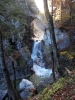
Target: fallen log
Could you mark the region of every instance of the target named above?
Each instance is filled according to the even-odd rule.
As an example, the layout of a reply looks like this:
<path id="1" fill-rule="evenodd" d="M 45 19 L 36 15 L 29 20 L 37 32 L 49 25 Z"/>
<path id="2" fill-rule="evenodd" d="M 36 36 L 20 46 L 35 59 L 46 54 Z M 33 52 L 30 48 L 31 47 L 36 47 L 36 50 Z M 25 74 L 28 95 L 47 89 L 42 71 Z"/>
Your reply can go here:
<path id="1" fill-rule="evenodd" d="M 66 71 L 69 75 L 71 78 L 72 76 L 72 70 L 71 72 L 68 68 L 64 67 Z"/>

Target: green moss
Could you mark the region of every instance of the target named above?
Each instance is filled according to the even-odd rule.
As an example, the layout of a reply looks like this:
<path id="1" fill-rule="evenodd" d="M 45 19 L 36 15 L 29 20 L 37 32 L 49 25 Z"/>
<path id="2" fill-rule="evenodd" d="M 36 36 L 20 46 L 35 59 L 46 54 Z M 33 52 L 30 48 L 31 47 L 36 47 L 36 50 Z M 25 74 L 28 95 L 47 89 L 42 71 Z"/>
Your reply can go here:
<path id="1" fill-rule="evenodd" d="M 49 89 L 47 88 L 44 89 L 39 96 L 39 99 L 37 100 L 50 100 L 50 96 L 60 89 L 61 87 L 62 89 L 65 79 L 64 78 L 60 78 L 59 80 L 51 85 L 50 85 Z"/>
<path id="2" fill-rule="evenodd" d="M 46 87 L 42 92 L 42 94 L 45 94 L 46 93 L 48 89 Z"/>
<path id="3" fill-rule="evenodd" d="M 71 45 L 69 49 L 65 51 L 59 53 L 62 55 L 65 55 L 67 58 L 71 60 L 71 59 L 75 57 L 75 46 Z"/>
<path id="4" fill-rule="evenodd" d="M 66 51 L 59 53 L 62 55 L 66 55 L 68 57 L 66 58 L 72 59 L 75 55 L 75 51 Z"/>

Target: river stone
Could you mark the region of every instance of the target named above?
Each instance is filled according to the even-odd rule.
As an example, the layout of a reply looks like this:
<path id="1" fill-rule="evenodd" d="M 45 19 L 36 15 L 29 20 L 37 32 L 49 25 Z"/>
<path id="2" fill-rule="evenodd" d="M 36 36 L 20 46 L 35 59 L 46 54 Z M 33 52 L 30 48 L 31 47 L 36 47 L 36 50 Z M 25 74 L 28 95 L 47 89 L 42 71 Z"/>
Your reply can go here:
<path id="1" fill-rule="evenodd" d="M 30 81 L 26 79 L 22 79 L 22 80 L 19 85 L 19 89 L 33 89 L 34 87 L 33 83 Z"/>
<path id="2" fill-rule="evenodd" d="M 24 89 L 24 91 L 20 93 L 20 95 L 23 99 L 27 98 L 27 97 L 32 95 L 33 93 L 29 90 L 34 89 L 34 86 L 32 82 L 26 79 L 22 79 L 22 80 L 19 85 L 19 89 L 22 90 L 20 89 Z"/>

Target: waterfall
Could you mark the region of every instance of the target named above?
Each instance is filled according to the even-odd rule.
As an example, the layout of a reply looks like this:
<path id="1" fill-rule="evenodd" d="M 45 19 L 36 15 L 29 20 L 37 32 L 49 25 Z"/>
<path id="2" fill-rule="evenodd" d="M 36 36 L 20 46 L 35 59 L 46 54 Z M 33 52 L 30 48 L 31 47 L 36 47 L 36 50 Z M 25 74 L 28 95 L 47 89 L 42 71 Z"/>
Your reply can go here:
<path id="1" fill-rule="evenodd" d="M 33 60 L 34 61 L 38 60 L 37 59 L 37 58 L 41 58 L 42 60 L 42 56 L 41 47 L 41 42 L 39 41 L 35 41 L 34 44 L 31 57 Z"/>
<path id="2" fill-rule="evenodd" d="M 43 60 L 43 47 L 41 41 L 34 41 L 33 49 L 32 52 L 31 57 L 33 60 L 33 70 L 37 76 L 45 77 L 49 77 L 51 75 L 52 71 L 51 69 L 46 69 L 45 66 L 45 62 Z"/>

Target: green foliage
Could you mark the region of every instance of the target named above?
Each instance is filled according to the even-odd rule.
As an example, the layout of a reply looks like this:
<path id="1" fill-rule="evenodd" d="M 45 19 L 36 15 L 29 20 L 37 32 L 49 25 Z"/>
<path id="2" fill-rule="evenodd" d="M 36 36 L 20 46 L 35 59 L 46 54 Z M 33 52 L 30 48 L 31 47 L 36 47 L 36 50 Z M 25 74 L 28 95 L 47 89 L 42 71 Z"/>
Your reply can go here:
<path id="1" fill-rule="evenodd" d="M 65 55 L 67 58 L 71 60 L 71 59 L 75 57 L 75 46 L 70 46 L 70 48 L 68 50 L 60 52 L 61 55 Z"/>
<path id="2" fill-rule="evenodd" d="M 0 0 L 1 3 L 8 3 L 9 1 L 13 1 L 11 0 Z"/>
<path id="3" fill-rule="evenodd" d="M 45 94 L 48 89 L 46 87 L 42 92 L 42 94 Z"/>
<path id="4" fill-rule="evenodd" d="M 19 39 L 18 34 L 23 35 L 24 35 L 25 31 L 25 26 L 27 26 L 27 22 L 25 18 L 25 15 L 22 9 L 16 5 L 14 1 L 12 0 L 0 0 L 0 15 L 2 15 L 5 19 L 5 21 L 2 21 L 0 18 L 0 24 L 3 28 L 2 32 L 3 31 L 4 32 L 3 37 L 4 38 L 11 38 L 12 34 L 15 34 L 13 35 Z M 18 22 L 18 27 L 15 27 L 15 25 L 11 23 L 11 21 L 12 19 L 14 23 Z"/>
<path id="5" fill-rule="evenodd" d="M 39 96 L 39 99 L 37 100 L 50 100 L 50 96 L 60 89 L 61 88 L 63 87 L 64 81 L 65 79 L 64 78 L 60 78 L 59 80 L 51 85 L 50 85 L 49 89 L 47 88 L 45 88 Z"/>
<path id="6" fill-rule="evenodd" d="M 6 16 L 7 9 L 6 8 L 7 3 L 11 2 L 13 0 L 0 0 L 0 14 Z"/>
<path id="7" fill-rule="evenodd" d="M 13 7 L 15 8 L 12 8 L 9 14 L 15 16 L 16 17 L 21 15 L 22 14 L 23 16 L 23 12 L 20 8 L 16 7 Z"/>

